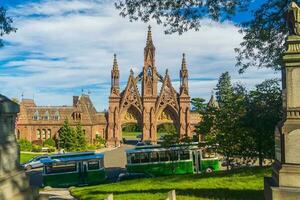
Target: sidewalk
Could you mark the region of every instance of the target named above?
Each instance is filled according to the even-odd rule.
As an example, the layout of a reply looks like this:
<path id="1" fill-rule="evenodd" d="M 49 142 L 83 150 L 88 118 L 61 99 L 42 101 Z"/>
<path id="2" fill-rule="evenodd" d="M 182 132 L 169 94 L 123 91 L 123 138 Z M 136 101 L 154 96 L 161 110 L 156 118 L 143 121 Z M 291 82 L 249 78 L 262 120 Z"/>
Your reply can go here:
<path id="1" fill-rule="evenodd" d="M 47 188 L 49 189 L 40 190 L 39 195 L 39 200 L 71 200 L 75 200 L 77 199 L 72 196 L 71 195 L 68 188 Z"/>

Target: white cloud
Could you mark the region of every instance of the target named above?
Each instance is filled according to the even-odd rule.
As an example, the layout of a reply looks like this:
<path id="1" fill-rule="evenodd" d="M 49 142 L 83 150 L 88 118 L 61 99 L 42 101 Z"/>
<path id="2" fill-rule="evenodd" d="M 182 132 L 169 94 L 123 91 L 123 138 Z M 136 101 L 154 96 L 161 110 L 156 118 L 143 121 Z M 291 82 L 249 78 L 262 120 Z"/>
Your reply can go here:
<path id="1" fill-rule="evenodd" d="M 26 97 L 32 97 L 33 93 L 38 104 L 47 105 L 70 104 L 72 96 L 80 93 L 81 88 L 87 88 L 92 90 L 92 97 L 97 108 L 102 110 L 107 107 L 107 100 L 109 91 L 110 75 L 113 53 L 117 53 L 121 76 L 121 81 L 126 82 L 131 67 L 136 74 L 141 70 L 143 63 L 143 51 L 148 24 L 139 22 L 131 23 L 126 19 L 120 17 L 110 1 L 84 0 L 47 0 L 37 3 L 29 3 L 10 9 L 10 13 L 15 19 L 15 25 L 18 29 L 17 33 L 6 37 L 6 41 L 10 44 L 0 50 L 0 60 L 8 60 L 0 69 L 0 76 L 1 92 L 11 97 L 20 96 L 23 91 Z M 202 27 L 198 32 L 191 31 L 181 35 L 163 35 L 163 28 L 152 23 L 154 43 L 156 47 L 156 62 L 158 70 L 163 74 L 168 67 L 173 79 L 177 79 L 181 63 L 181 56 L 184 51 L 187 55 L 187 61 L 191 79 L 206 79 L 190 81 L 191 97 L 199 96 L 208 98 L 216 83 L 218 76 L 225 71 L 229 71 L 235 81 L 239 81 L 250 87 L 266 78 L 277 76 L 271 70 L 250 70 L 243 76 L 238 75 L 234 66 L 235 62 L 235 54 L 233 50 L 241 42 L 241 36 L 233 25 L 228 22 L 222 24 L 203 20 Z M 178 81 L 173 83 L 178 87 Z"/>

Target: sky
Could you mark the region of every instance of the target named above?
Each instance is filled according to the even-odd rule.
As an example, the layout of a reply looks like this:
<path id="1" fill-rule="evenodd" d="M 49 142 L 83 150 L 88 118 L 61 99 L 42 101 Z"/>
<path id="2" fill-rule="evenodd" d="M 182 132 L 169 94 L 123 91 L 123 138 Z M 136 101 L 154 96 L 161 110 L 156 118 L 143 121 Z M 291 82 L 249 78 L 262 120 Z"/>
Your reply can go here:
<path id="1" fill-rule="evenodd" d="M 279 77 L 280 74 L 268 69 L 249 69 L 243 75 L 238 74 L 238 70 L 235 66 L 235 49 L 243 39 L 233 22 L 245 20 L 249 14 L 242 14 L 231 21 L 225 21 L 221 23 L 212 22 L 207 19 L 202 19 L 202 26 L 199 31 L 190 31 L 182 35 L 174 34 L 165 36 L 163 27 L 151 22 L 147 24 L 140 22 L 131 23 L 128 19 L 120 17 L 113 5 L 113 1 L 103 0 L 0 0 L 0 4 L 8 8 L 8 15 L 14 19 L 14 26 L 18 28 L 17 32 L 4 37 L 5 45 L 0 51 L 0 93 L 9 97 L 26 98 L 33 98 L 37 104 L 42 106 L 55 105 L 72 105 L 72 96 L 84 93 L 89 93 L 97 110 L 102 111 L 108 108 L 108 98 L 110 90 L 110 72 L 113 60 L 113 54 L 116 52 L 120 70 L 121 90 L 125 87 L 131 67 L 136 75 L 142 70 L 143 62 L 143 49 L 145 45 L 148 25 L 152 25 L 152 32 L 156 53 L 156 67 L 162 76 L 168 68 L 174 88 L 179 89 L 179 72 L 181 65 L 182 53 L 185 53 L 189 72 L 189 84 L 191 97 L 201 97 L 208 100 L 214 88 L 221 73 L 229 70 L 233 83 L 240 83 L 251 89 L 257 84 L 266 79 Z"/>

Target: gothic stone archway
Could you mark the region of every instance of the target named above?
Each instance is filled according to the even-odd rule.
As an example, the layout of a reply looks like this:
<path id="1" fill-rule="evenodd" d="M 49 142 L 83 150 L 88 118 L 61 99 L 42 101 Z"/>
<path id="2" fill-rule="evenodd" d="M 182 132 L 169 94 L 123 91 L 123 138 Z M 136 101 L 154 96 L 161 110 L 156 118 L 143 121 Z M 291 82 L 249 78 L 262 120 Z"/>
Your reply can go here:
<path id="1" fill-rule="evenodd" d="M 111 73 L 111 93 L 109 99 L 109 103 L 107 133 L 107 140 L 109 145 L 118 145 L 122 137 L 122 133 L 121 126 L 125 118 L 126 114 L 129 110 L 136 118 L 139 124 L 141 124 L 143 137 L 143 141 L 150 141 L 156 144 L 157 138 L 157 126 L 160 122 L 160 117 L 163 112 L 167 112 L 175 122 L 178 134 L 181 136 L 191 136 L 190 117 L 190 99 L 188 89 L 188 71 L 186 65 L 185 56 L 183 55 L 180 73 L 180 90 L 178 93 L 172 85 L 171 80 L 167 70 L 164 77 L 159 74 L 155 65 L 155 48 L 152 39 L 151 29 L 149 27 L 146 46 L 144 49 L 144 66 L 141 73 L 136 77 L 131 69 L 126 88 L 120 93 L 119 80 L 119 71 L 116 56 L 114 56 L 113 67 Z M 162 84 L 159 94 L 158 93 L 158 84 L 159 80 Z M 138 86 L 139 82 L 141 85 L 141 92 L 139 91 Z"/>

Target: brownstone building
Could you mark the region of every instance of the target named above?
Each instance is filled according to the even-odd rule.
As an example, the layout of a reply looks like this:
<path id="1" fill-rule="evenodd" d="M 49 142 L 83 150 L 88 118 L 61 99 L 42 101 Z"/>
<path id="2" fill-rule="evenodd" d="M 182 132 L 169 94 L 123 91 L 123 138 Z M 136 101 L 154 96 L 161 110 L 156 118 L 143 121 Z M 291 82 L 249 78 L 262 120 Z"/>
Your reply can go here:
<path id="1" fill-rule="evenodd" d="M 106 126 L 106 122 L 105 113 L 101 113 L 97 112 L 92 103 L 88 95 L 83 95 L 79 96 L 73 96 L 73 106 L 37 106 L 33 100 L 29 99 L 22 99 L 20 106 L 20 112 L 18 116 L 17 125 L 17 138 L 22 139 L 26 139 L 30 141 L 43 140 L 50 138 L 56 138 L 59 130 L 63 124 L 65 119 L 69 119 L 68 120 L 71 126 L 76 126 L 76 124 L 80 122 L 86 135 L 86 139 L 91 143 L 96 136 L 97 135 L 105 138 Z"/>
<path id="2" fill-rule="evenodd" d="M 109 145 L 119 145 L 122 138 L 122 127 L 127 124 L 134 123 L 141 127 L 142 133 L 142 140 L 152 141 L 154 144 L 157 140 L 157 128 L 160 124 L 167 123 L 173 123 L 177 131 L 180 136 L 191 136 L 195 131 L 195 125 L 199 123 L 201 119 L 199 114 L 190 111 L 190 100 L 188 82 L 188 70 L 185 56 L 183 53 L 180 70 L 180 87 L 178 93 L 173 86 L 167 70 L 163 77 L 159 72 L 155 63 L 155 48 L 152 39 L 151 27 L 149 27 L 146 45 L 144 49 L 144 63 L 143 68 L 140 74 L 136 75 L 131 71 L 125 89 L 120 91 L 119 81 L 120 77 L 116 56 L 114 56 L 113 64 L 111 74 L 111 92 L 109 98 L 109 108 L 107 112 L 97 112 L 92 103 L 88 95 L 73 96 L 73 106 L 37 106 L 33 100 L 27 99 L 23 99 L 20 104 L 20 111 L 17 122 L 17 137 L 26 139 L 30 141 L 43 140 L 57 137 L 58 132 L 63 124 L 65 119 L 68 119 L 71 126 L 75 126 L 80 121 L 86 134 L 86 139 L 91 143 L 98 135 L 106 139 Z M 140 92 L 138 84 L 140 84 L 141 91 Z M 157 88 L 161 83 L 161 89 Z"/>

